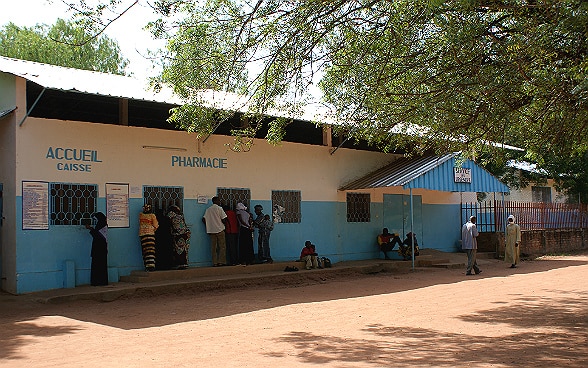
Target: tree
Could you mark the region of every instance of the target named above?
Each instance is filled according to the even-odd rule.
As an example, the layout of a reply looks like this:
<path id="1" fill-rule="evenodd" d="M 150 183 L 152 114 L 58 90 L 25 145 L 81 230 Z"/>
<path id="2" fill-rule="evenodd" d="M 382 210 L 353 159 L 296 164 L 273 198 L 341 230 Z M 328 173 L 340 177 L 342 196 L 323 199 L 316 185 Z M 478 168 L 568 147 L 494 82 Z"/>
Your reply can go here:
<path id="1" fill-rule="evenodd" d="M 393 149 L 408 142 L 423 150 L 432 149 L 443 151 L 461 149 L 469 154 L 500 150 L 488 145 L 488 141 L 522 146 L 536 153 L 552 147 L 569 154 L 588 144 L 588 87 L 587 39 L 588 7 L 583 1 L 522 1 L 416 1 L 410 0 L 382 1 L 257 1 L 250 4 L 238 1 L 219 0 L 205 2 L 200 8 L 192 2 L 160 1 L 164 15 L 176 10 L 186 15 L 175 27 L 171 36 L 162 81 L 171 83 L 193 104 L 198 104 L 195 91 L 206 88 L 244 92 L 252 97 L 253 114 L 265 114 L 269 108 L 298 108 L 303 101 L 301 96 L 319 76 L 324 99 L 334 112 L 330 117 L 340 132 Z M 186 106 L 171 118 L 190 130 L 210 132 L 214 124 L 185 113 L 194 107 Z M 253 62 L 260 68 L 244 84 L 243 76 Z"/>
<path id="2" fill-rule="evenodd" d="M 187 130 L 207 134 L 213 130 L 219 116 L 207 111 L 199 94 L 203 89 L 242 93 L 250 98 L 251 117 L 262 116 L 274 108 L 296 114 L 306 101 L 305 92 L 318 83 L 330 113 L 319 121 L 333 124 L 337 132 L 358 139 L 364 139 L 389 151 L 409 144 L 418 151 L 433 150 L 440 152 L 459 149 L 469 156 L 492 157 L 509 155 L 500 145 L 507 144 L 523 147 L 534 157 L 557 150 L 564 157 L 586 150 L 588 146 L 588 61 L 588 2 L 580 0 L 351 0 L 327 1 L 297 0 L 258 0 L 251 2 L 231 0 L 185 1 L 179 0 L 158 0 L 153 6 L 163 17 L 150 25 L 155 35 L 169 39 L 169 47 L 163 57 L 165 67 L 159 82 L 170 83 L 187 101 L 186 105 L 174 110 L 171 121 Z M 270 124 L 268 139 L 278 140 L 287 121 L 279 118 Z M 255 134 L 257 126 L 251 124 L 236 134 Z M 122 5 L 125 0 L 111 0 L 109 4 Z M 92 15 L 100 14 L 105 6 Z"/>
<path id="3" fill-rule="evenodd" d="M 33 27 L 20 27 L 10 22 L 0 30 L 0 55 L 15 58 L 74 68 L 124 75 L 128 61 L 122 57 L 120 49 L 117 42 L 105 36 L 94 37 L 84 28 L 73 23 L 58 19 L 55 24 L 50 27 L 46 25 L 37 25 Z"/>

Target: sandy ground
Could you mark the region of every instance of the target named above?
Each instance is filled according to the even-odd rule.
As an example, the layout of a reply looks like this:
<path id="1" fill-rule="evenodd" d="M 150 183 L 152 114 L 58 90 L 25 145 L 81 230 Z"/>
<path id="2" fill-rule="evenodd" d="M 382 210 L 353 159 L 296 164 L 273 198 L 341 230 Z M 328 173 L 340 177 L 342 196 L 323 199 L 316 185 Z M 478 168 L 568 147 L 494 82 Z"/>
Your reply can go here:
<path id="1" fill-rule="evenodd" d="M 209 292 L 184 292 L 180 294 L 130 298 L 106 303 L 82 301 L 48 305 L 10 298 L 0 301 L 0 367 L 291 367 L 312 366 L 335 367 L 409 367 L 422 366 L 445 367 L 588 367 L 588 253 L 523 262 L 519 268 L 512 270 L 498 260 L 481 261 L 483 272 L 480 276 L 464 276 L 463 270 L 426 268 L 398 273 L 341 276 L 334 280 L 312 281 L 303 286 L 270 285 L 246 289 Z"/>

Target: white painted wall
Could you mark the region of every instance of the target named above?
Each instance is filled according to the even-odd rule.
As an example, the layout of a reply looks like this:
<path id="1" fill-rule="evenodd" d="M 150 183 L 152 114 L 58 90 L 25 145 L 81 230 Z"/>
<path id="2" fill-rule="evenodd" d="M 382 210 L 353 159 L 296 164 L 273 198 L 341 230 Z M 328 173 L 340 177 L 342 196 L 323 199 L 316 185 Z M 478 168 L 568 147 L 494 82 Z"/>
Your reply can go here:
<path id="1" fill-rule="evenodd" d="M 25 112 L 24 92 L 25 84 L 24 80 L 5 73 L 0 73 L 0 109 L 11 109 L 18 106 L 16 111 L 0 119 L 0 181 L 3 185 L 3 220 L 0 232 L 1 285 L 2 289 L 12 293 L 16 293 L 16 212 L 15 195 L 17 188 L 15 179 L 16 173 L 16 166 L 14 160 L 16 149 L 16 126 Z"/>
<path id="2" fill-rule="evenodd" d="M 271 198 L 271 189 L 290 189 L 303 191 L 305 201 L 333 201 L 337 199 L 337 188 L 345 183 L 391 162 L 393 156 L 382 153 L 342 149 L 331 155 L 328 147 L 284 142 L 281 146 L 272 146 L 264 140 L 256 140 L 251 151 L 238 153 L 228 149 L 226 145 L 232 141 L 232 137 L 212 136 L 199 148 L 195 135 L 184 132 L 166 131 L 144 128 L 32 118 L 28 118 L 17 131 L 17 182 L 35 180 L 53 182 L 88 183 L 99 184 L 100 190 L 104 190 L 104 183 L 129 183 L 134 196 L 141 197 L 140 188 L 144 185 L 185 186 L 185 198 L 195 198 L 201 195 L 209 197 L 215 195 L 217 187 L 251 188 L 253 198 L 262 200 Z M 226 158 L 227 169 L 200 168 L 172 166 L 173 155 L 187 157 Z M 47 158 L 50 147 L 54 154 L 57 147 L 96 151 L 99 162 L 80 162 Z M 68 171 L 58 170 L 57 165 L 66 163 L 91 164 L 91 172 Z M 150 149 L 143 146 L 167 147 L 171 149 Z M 17 188 L 17 195 L 21 195 L 21 188 Z"/>

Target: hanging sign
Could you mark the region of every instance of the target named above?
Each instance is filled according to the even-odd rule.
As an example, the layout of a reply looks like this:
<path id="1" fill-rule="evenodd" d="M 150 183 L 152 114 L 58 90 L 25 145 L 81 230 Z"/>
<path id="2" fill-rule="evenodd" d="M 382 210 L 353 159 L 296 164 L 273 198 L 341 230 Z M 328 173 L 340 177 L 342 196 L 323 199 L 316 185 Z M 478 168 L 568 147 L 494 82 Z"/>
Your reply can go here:
<path id="1" fill-rule="evenodd" d="M 471 172 L 471 168 L 459 168 L 455 167 L 454 170 L 454 182 L 457 183 L 471 183 L 472 181 Z"/>

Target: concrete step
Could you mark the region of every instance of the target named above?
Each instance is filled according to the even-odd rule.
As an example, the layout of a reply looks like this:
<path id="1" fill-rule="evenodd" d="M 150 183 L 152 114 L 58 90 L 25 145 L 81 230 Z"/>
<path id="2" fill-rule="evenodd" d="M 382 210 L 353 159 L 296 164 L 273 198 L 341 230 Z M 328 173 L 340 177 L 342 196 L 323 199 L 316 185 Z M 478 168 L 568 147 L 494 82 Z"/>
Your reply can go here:
<path id="1" fill-rule="evenodd" d="M 268 273 L 282 273 L 286 267 L 295 267 L 302 271 L 304 268 L 304 263 L 299 261 L 289 261 L 285 262 L 276 262 L 269 264 L 257 264 L 245 266 L 199 267 L 194 267 L 183 270 L 163 270 L 151 272 L 141 271 L 132 271 L 130 275 L 120 277 L 120 282 L 141 284 L 176 281 L 179 283 L 191 280 L 223 278 L 225 277 L 232 278 L 247 278 L 257 276 L 262 276 Z M 365 261 L 365 266 L 362 266 L 363 261 L 341 262 L 333 265 L 333 267 L 338 269 L 348 267 L 348 264 L 353 264 L 353 267 L 360 268 L 362 273 L 369 273 L 390 272 L 400 269 L 407 269 L 412 267 L 412 261 L 394 260 L 369 260 Z M 465 267 L 465 263 L 456 261 L 440 254 L 422 254 L 415 258 L 415 267 L 421 267 L 456 268 Z"/>
<path id="2" fill-rule="evenodd" d="M 449 263 L 450 261 L 451 260 L 445 258 L 441 259 L 437 258 L 421 259 L 420 255 L 419 257 L 416 258 L 416 261 L 420 267 L 431 267 L 437 264 Z"/>
<path id="3" fill-rule="evenodd" d="M 120 282 L 141 283 L 145 283 L 174 280 L 186 280 L 210 277 L 218 277 L 230 275 L 242 275 L 263 274 L 269 272 L 283 271 L 287 266 L 296 267 L 300 269 L 304 267 L 303 262 L 292 261 L 290 262 L 276 262 L 269 264 L 257 264 L 245 266 L 199 267 L 190 268 L 182 270 L 163 270 L 151 272 L 143 271 L 132 271 L 130 276 L 120 276 Z"/>

